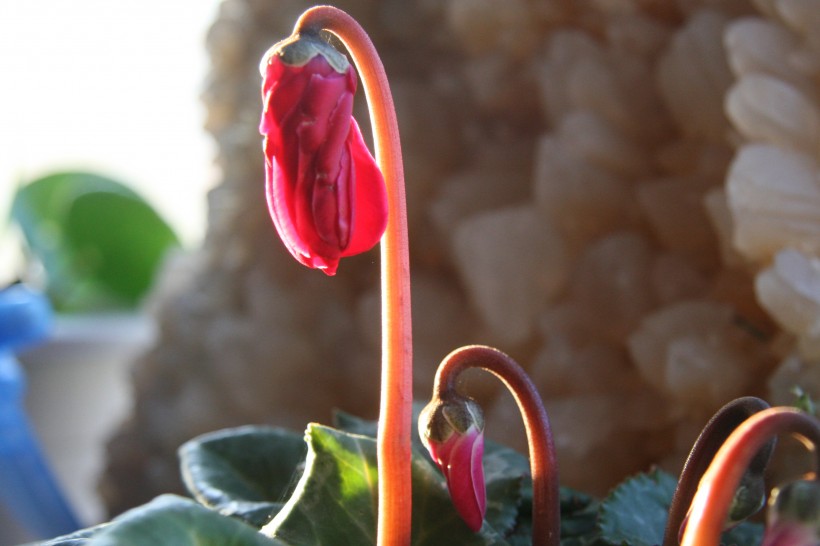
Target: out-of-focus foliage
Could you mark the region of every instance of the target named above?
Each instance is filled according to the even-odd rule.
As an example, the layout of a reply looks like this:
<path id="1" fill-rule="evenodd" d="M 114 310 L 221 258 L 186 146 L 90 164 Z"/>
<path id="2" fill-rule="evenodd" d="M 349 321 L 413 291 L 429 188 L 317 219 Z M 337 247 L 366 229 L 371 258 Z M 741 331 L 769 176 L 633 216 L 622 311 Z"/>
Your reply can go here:
<path id="1" fill-rule="evenodd" d="M 158 267 L 167 251 L 179 245 L 179 240 L 173 230 L 143 198 L 122 183 L 97 174 L 82 172 L 62 172 L 36 179 L 20 187 L 16 193 L 11 208 L 11 220 L 20 227 L 32 260 L 42 265 L 46 279 L 46 291 L 56 309 L 64 311 L 82 311 L 132 307 L 138 304 L 151 285 Z"/>

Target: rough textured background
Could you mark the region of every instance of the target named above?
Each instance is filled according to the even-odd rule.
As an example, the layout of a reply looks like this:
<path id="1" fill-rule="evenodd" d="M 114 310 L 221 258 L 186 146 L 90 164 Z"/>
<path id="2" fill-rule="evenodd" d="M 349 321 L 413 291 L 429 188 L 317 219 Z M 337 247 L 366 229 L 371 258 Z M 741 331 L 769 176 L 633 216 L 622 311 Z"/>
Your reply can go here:
<path id="1" fill-rule="evenodd" d="M 755 394 L 788 404 L 794 384 L 820 394 L 820 190 L 817 161 L 820 157 L 820 17 L 813 0 L 552 0 L 351 0 L 336 3 L 362 22 L 382 54 L 395 96 L 406 162 L 412 252 L 416 397 L 428 397 L 436 364 L 449 350 L 472 341 L 499 346 L 529 368 L 543 395 L 555 430 L 563 483 L 600 492 L 626 474 L 659 462 L 675 472 L 698 430 L 713 411 L 736 395 Z M 307 1 L 226 0 L 207 40 L 213 68 L 204 93 L 208 128 L 218 143 L 223 180 L 210 194 L 209 230 L 202 249 L 169 265 L 153 298 L 161 332 L 159 343 L 135 367 L 136 408 L 109 446 L 110 463 L 101 488 L 113 513 L 180 487 L 175 451 L 187 438 L 222 427 L 262 422 L 300 429 L 310 420 L 329 421 L 331 407 L 375 417 L 379 358 L 377 251 L 343 262 L 335 279 L 296 265 L 277 238 L 265 208 L 259 134 L 259 57 L 272 43 L 288 35 Z M 523 437 L 511 399 L 490 378 L 472 377 L 467 390 L 485 402 L 489 437 L 522 446 Z"/>

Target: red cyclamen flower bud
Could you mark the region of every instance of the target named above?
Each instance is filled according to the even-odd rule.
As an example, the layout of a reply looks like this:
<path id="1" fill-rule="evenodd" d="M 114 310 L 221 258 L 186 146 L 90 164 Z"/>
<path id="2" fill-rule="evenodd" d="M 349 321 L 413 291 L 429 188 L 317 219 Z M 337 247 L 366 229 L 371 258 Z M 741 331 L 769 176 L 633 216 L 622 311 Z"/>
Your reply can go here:
<path id="1" fill-rule="evenodd" d="M 814 546 L 820 543 L 820 483 L 813 480 L 798 480 L 775 490 L 771 496 L 766 531 L 761 546 Z"/>
<path id="2" fill-rule="evenodd" d="M 265 55 L 260 66 L 263 78 L 262 93 L 264 107 L 259 131 L 265 136 L 264 147 L 266 162 L 266 193 L 269 210 L 278 233 L 291 254 L 305 266 L 322 269 L 327 275 L 334 275 L 340 258 L 367 251 L 379 242 L 387 222 L 386 192 L 383 177 L 363 140 L 358 126 L 352 116 L 353 98 L 357 83 L 355 71 L 345 56 L 315 35 L 299 34 L 274 45 Z"/>
<path id="3" fill-rule="evenodd" d="M 444 401 L 436 398 L 426 406 L 419 417 L 419 432 L 422 442 L 445 476 L 451 499 L 458 513 L 472 531 L 476 532 L 481 528 L 486 510 L 486 489 L 482 464 L 484 445 L 483 428 L 484 422 L 480 407 L 472 400 L 455 394 Z"/>

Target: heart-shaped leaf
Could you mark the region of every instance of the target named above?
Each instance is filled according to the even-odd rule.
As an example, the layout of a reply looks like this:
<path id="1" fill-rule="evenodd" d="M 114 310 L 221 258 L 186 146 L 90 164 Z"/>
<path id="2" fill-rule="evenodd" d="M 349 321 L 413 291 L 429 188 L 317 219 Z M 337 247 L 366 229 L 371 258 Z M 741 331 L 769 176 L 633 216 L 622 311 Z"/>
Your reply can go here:
<path id="1" fill-rule="evenodd" d="M 277 428 L 257 426 L 245 426 L 203 435 L 184 444 L 179 451 L 183 479 L 189 491 L 199 502 L 223 514 L 238 517 L 258 528 L 265 524 L 282 506 L 290 495 L 301 474 L 307 450 L 303 435 Z"/>
<path id="2" fill-rule="evenodd" d="M 654 546 L 662 542 L 668 510 L 676 485 L 676 479 L 667 473 L 656 471 L 649 474 L 641 474 L 630 479 L 615 488 L 601 505 L 600 514 L 600 527 L 604 539 L 615 544 L 628 544 L 632 546 Z"/>
<path id="3" fill-rule="evenodd" d="M 292 545 L 305 546 L 325 544 L 360 546 L 375 545 L 377 492 L 376 442 L 371 438 L 313 424 L 308 427 L 307 436 L 309 450 L 304 474 L 293 496 L 273 520 L 262 532 Z M 412 463 L 413 513 L 412 542 L 414 546 L 487 545 L 503 546 L 509 544 L 486 522 L 480 533 L 472 533 L 459 517 L 450 501 L 443 478 L 433 464 L 418 452 L 414 452 Z"/>
<path id="4" fill-rule="evenodd" d="M 647 474 L 641 474 L 627 480 L 614 489 L 601 505 L 599 517 L 599 526 L 602 538 L 613 544 L 627 544 L 631 546 L 653 546 L 661 543 L 671 502 L 677 482 L 673 476 L 661 471 L 654 471 Z M 726 544 L 759 544 L 762 538 L 763 525 L 745 522 L 724 533 L 721 543 Z"/>
<path id="5" fill-rule="evenodd" d="M 339 410 L 335 410 L 333 416 L 333 423 L 334 427 L 340 430 L 355 434 L 366 436 L 375 439 L 377 435 L 378 421 L 368 420 Z M 419 414 L 426 405 L 421 402 L 414 402 L 412 406 L 411 441 L 413 448 L 424 452 L 426 451 L 419 437 L 416 433 Z"/>
<path id="6" fill-rule="evenodd" d="M 591 496 L 568 488 L 560 487 L 561 541 L 561 546 L 608 546 L 608 544 L 600 540 L 598 531 L 597 522 L 599 503 Z M 527 478 L 522 488 L 522 500 L 515 529 L 507 539 L 511 546 L 529 546 L 532 542 L 532 480 Z"/>
<path id="7" fill-rule="evenodd" d="M 261 534 L 254 528 L 233 518 L 221 515 L 190 500 L 173 495 L 163 495 L 147 504 L 129 511 L 115 519 L 87 542 L 87 546 L 284 546 L 277 541 Z"/>
<path id="8" fill-rule="evenodd" d="M 485 440 L 483 461 L 485 481 L 487 489 L 487 508 L 485 519 L 495 531 L 503 535 L 508 534 L 517 523 L 523 481 L 523 477 L 530 474 L 528 459 L 516 451 L 489 440 Z M 334 423 L 339 429 L 355 434 L 364 435 L 375 439 L 377 431 L 377 422 L 363 419 L 337 410 L 334 416 Z M 412 434 L 413 449 L 432 463 L 432 460 L 417 434 Z M 413 403 L 412 431 L 417 430 L 418 417 L 424 407 L 424 403 Z M 446 483 L 442 474 L 441 479 L 442 483 Z"/>

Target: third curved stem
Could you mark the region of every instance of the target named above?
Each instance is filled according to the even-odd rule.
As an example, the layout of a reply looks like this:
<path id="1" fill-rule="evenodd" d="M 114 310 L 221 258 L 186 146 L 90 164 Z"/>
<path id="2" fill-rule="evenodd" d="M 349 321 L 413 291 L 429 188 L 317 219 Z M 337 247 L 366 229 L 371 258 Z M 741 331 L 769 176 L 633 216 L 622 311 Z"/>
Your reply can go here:
<path id="1" fill-rule="evenodd" d="M 778 407 L 764 410 L 748 418 L 733 432 L 719 450 L 702 478 L 692 503 L 690 516 L 681 542 L 681 546 L 719 546 L 721 534 L 728 515 L 730 505 L 743 474 L 754 457 L 769 440 L 779 434 L 790 433 L 801 437 L 814 447 L 814 472 L 820 468 L 820 428 L 816 419 L 794 408 Z"/>
<path id="2" fill-rule="evenodd" d="M 767 402 L 755 397 L 742 397 L 727 404 L 710 419 L 697 439 L 685 463 L 669 510 L 663 542 L 663 546 L 677 546 L 680 530 L 697 489 L 700 480 L 723 443 L 737 427 L 753 414 L 769 408 Z M 762 462 L 764 466 L 769 458 Z"/>

